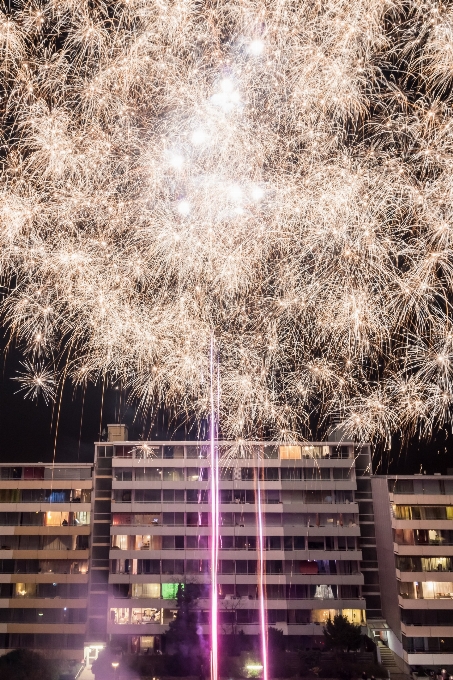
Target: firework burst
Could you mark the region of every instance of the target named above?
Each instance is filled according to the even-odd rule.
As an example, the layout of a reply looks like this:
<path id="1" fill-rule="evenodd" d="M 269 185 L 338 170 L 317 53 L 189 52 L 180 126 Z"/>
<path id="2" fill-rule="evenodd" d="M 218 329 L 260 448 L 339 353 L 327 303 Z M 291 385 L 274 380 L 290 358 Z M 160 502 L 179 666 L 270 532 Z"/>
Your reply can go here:
<path id="1" fill-rule="evenodd" d="M 0 240 L 4 287 L 3 318 L 18 344 L 33 358 L 20 379 L 27 396 L 39 389 L 50 398 L 54 384 L 42 361 L 62 357 L 65 375 L 77 383 L 105 376 L 123 384 L 144 407 L 163 402 L 194 419 L 209 414 L 209 349 L 212 336 L 219 351 L 219 421 L 225 438 L 260 439 L 263 433 L 281 440 L 323 434 L 330 414 L 341 414 L 351 435 L 386 438 L 395 430 L 427 432 L 451 419 L 451 317 L 453 197 L 451 114 L 452 11 L 439 3 L 396 0 L 260 1 L 131 0 L 120 2 L 57 0 L 19 1 L 0 16 L 0 41 L 3 132 L 0 201 Z M 320 431 L 310 432 L 314 415 Z"/>
<path id="2" fill-rule="evenodd" d="M 26 398 L 35 399 L 41 396 L 47 404 L 55 399 L 56 393 L 56 379 L 54 374 L 46 366 L 41 363 L 33 363 L 26 361 L 21 363 L 23 370 L 17 372 L 17 377 L 12 378 L 21 384 L 18 392 L 22 392 Z"/>

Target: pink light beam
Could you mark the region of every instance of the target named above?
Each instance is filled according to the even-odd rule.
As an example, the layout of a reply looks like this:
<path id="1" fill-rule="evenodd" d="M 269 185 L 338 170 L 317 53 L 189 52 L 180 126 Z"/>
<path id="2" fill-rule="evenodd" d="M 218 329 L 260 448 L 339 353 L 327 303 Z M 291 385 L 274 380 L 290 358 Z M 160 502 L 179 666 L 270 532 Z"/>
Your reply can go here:
<path id="1" fill-rule="evenodd" d="M 211 680 L 218 680 L 218 560 L 219 538 L 219 472 L 218 457 L 215 443 L 216 439 L 215 409 L 214 394 L 214 338 L 211 336 L 210 359 L 210 446 L 211 468 L 211 513 L 212 529 L 211 562 L 212 585 L 211 604 Z"/>
<path id="2" fill-rule="evenodd" d="M 262 651 L 263 680 L 268 680 L 268 664 L 267 641 L 267 627 L 265 603 L 265 587 L 264 580 L 265 576 L 264 569 L 264 547 L 263 530 L 262 507 L 261 493 L 260 468 L 258 464 L 257 497 L 258 553 L 258 582 L 259 594 L 260 616 L 261 639 Z"/>

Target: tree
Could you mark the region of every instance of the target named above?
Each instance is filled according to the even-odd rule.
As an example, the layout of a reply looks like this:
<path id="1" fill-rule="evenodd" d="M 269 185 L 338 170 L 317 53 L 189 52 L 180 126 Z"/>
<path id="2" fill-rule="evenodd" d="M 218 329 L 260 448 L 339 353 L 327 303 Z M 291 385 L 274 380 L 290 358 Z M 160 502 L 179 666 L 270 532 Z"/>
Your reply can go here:
<path id="1" fill-rule="evenodd" d="M 177 603 L 177 613 L 175 618 L 169 625 L 169 629 L 165 637 L 166 651 L 174 656 L 176 664 L 175 671 L 180 670 L 184 676 L 196 674 L 201 676 L 208 672 L 208 650 L 206 646 L 199 620 L 199 612 L 196 606 L 197 600 L 200 595 L 200 586 L 196 584 L 185 584 L 179 584 L 176 597 Z"/>
<path id="2" fill-rule="evenodd" d="M 10 652 L 5 655 L 0 657 L 0 678 L 4 678 L 10 680 L 53 680 L 56 676 L 56 670 L 49 661 L 39 654 L 30 650 L 22 649 L 18 649 Z"/>
<path id="3" fill-rule="evenodd" d="M 286 643 L 285 638 L 283 631 L 275 627 L 268 627 L 268 647 L 270 652 L 284 652 L 286 647 Z"/>
<path id="4" fill-rule="evenodd" d="M 109 648 L 104 648 L 99 654 L 97 659 L 92 664 L 91 670 L 95 677 L 95 680 L 111 680 L 113 676 L 113 671 L 112 662 L 116 662 L 120 664 L 121 655 Z M 119 669 L 117 673 L 119 676 Z"/>
<path id="5" fill-rule="evenodd" d="M 352 624 L 345 616 L 339 614 L 334 616 L 333 622 L 329 617 L 323 630 L 327 648 L 331 649 L 352 650 L 356 650 L 361 645 L 361 630 L 359 625 Z"/>

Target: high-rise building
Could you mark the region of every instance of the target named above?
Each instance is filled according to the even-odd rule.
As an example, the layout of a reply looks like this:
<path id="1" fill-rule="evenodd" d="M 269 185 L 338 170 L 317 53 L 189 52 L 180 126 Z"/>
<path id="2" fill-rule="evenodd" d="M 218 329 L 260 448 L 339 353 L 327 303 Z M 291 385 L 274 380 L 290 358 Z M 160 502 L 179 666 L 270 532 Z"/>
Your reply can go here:
<path id="1" fill-rule="evenodd" d="M 221 465 L 220 485 L 219 608 L 221 634 L 243 631 L 247 635 L 259 635 L 259 606 L 257 584 L 257 486 L 259 482 L 262 496 L 267 622 L 302 643 L 323 642 L 322 627 L 327 618 L 340 611 L 355 623 L 365 624 L 364 571 L 378 570 L 374 551 L 364 558 L 360 541 L 358 485 L 370 477 L 370 454 L 368 445 L 359 448 L 348 442 L 290 445 L 250 443 L 240 449 L 227 442 L 218 442 Z M 161 649 L 161 637 L 176 614 L 175 594 L 179 583 L 198 583 L 206 589 L 198 601 L 200 626 L 209 633 L 209 603 L 211 522 L 209 445 L 205 442 L 129 442 L 125 428 L 114 433 L 109 427 L 109 441 L 96 444 L 93 507 L 93 538 L 87 647 L 95 648 L 108 640 L 132 653 Z M 372 510 L 364 506 L 364 522 L 372 528 L 367 539 L 375 550 Z M 360 502 L 371 504 L 371 490 L 363 487 Z M 372 600 L 374 614 L 380 615 L 380 600 Z"/>
<path id="2" fill-rule="evenodd" d="M 406 476 L 375 476 L 371 479 L 376 527 L 376 534 L 383 615 L 387 624 L 386 630 L 380 631 L 384 641 L 395 654 L 401 668 L 407 671 L 409 667 L 422 666 L 434 669 L 453 666 L 453 476 L 427 475 Z"/>
<path id="3" fill-rule="evenodd" d="M 86 622 L 90 551 L 90 535 L 92 472 L 92 464 L 34 464 L 2 464 L 0 468 L 0 654 L 15 648 L 27 648 L 45 652 L 50 656 L 81 661 L 83 657 Z"/>

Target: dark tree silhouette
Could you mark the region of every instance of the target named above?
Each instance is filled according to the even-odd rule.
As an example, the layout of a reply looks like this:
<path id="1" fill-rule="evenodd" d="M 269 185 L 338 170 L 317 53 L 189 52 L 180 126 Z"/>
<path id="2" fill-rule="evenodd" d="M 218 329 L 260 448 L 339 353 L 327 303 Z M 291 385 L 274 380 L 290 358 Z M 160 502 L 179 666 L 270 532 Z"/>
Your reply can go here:
<path id="1" fill-rule="evenodd" d="M 197 601 L 201 593 L 199 584 L 179 584 L 176 598 L 177 602 L 177 614 L 174 620 L 169 624 L 169 628 L 165 638 L 166 652 L 174 656 L 175 666 L 175 671 L 179 671 L 184 675 L 197 675 L 201 677 L 207 674 L 208 668 L 208 652 L 200 625 L 199 612 L 196 607 Z"/>
<path id="2" fill-rule="evenodd" d="M 48 660 L 39 654 L 35 652 L 24 649 L 20 649 L 12 651 L 5 655 L 0 657 L 0 678 L 7 680 L 54 680 L 56 677 L 56 671 Z"/>
<path id="3" fill-rule="evenodd" d="M 323 630 L 327 648 L 350 651 L 360 648 L 362 638 L 360 626 L 350 623 L 345 616 L 339 614 L 334 616 L 333 621 L 329 618 Z"/>

